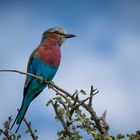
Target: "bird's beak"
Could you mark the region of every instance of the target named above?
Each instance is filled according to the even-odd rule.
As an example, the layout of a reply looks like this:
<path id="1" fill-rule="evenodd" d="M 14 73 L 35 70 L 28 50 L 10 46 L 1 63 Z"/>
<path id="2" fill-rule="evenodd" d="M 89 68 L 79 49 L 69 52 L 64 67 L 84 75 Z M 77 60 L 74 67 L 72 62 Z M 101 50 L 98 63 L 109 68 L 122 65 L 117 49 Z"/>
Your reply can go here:
<path id="1" fill-rule="evenodd" d="M 64 34 L 65 38 L 72 38 L 77 36 L 73 34 L 65 34 L 65 36 Z"/>

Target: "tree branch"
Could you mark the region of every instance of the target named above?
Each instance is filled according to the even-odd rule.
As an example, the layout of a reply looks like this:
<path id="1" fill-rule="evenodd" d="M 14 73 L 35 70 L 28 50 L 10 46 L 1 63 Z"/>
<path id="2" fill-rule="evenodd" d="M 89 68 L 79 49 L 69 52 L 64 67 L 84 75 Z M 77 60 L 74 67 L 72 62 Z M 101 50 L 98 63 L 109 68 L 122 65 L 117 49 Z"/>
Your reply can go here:
<path id="1" fill-rule="evenodd" d="M 12 120 L 11 116 L 7 118 L 9 119 L 5 121 L 4 124 L 4 130 L 0 129 L 0 131 L 7 139 L 8 140 L 12 140 L 12 136 L 10 132 L 10 124 Z"/>
<path id="2" fill-rule="evenodd" d="M 104 126 L 103 128 L 100 118 L 96 115 L 96 113 L 91 105 L 92 105 L 91 103 L 93 95 L 91 93 L 90 97 L 89 97 L 86 99 L 82 101 L 83 100 L 77 99 L 75 99 L 77 98 L 65 90 L 51 82 L 52 81 L 47 81 L 41 77 L 39 76 L 34 75 L 34 74 L 22 72 L 17 70 L 0 70 L 0 72 L 14 72 L 28 76 L 30 76 L 37 79 L 42 82 L 47 83 L 45 84 L 52 85 L 49 87 L 55 91 L 57 91 L 57 95 L 59 93 L 61 95 L 66 98 L 67 98 L 67 96 L 71 98 L 71 99 L 75 101 L 75 100 L 84 108 L 90 113 L 92 121 L 93 119 L 96 125 L 97 130 L 98 129 L 101 134 L 108 133 L 108 129 L 106 127 L 106 130 Z M 86 104 L 85 101 L 87 100 L 90 99 L 89 104 Z"/>
<path id="3" fill-rule="evenodd" d="M 65 122 L 61 115 L 57 109 L 57 103 L 56 101 L 54 105 L 53 101 L 51 101 L 52 104 L 54 108 L 56 114 L 58 118 L 61 122 L 66 133 L 70 136 L 71 135 L 70 131 Z"/>

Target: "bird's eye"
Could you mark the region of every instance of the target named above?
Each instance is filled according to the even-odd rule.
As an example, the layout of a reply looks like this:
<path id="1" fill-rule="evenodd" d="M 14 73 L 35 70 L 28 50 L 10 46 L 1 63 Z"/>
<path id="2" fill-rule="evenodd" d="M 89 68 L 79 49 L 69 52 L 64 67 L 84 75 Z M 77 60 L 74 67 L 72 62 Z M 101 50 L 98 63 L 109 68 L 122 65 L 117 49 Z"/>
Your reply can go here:
<path id="1" fill-rule="evenodd" d="M 51 32 L 59 35 L 62 35 L 63 37 L 64 34 L 57 31 L 53 31 L 55 32 Z"/>
<path id="2" fill-rule="evenodd" d="M 58 34 L 60 33 L 57 31 L 52 32 Z"/>

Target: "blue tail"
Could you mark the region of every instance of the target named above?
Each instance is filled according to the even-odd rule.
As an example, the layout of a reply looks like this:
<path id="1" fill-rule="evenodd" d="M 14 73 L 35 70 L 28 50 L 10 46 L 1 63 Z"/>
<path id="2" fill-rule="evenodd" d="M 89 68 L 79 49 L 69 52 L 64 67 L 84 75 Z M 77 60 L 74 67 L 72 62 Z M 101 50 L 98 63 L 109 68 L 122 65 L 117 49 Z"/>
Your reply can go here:
<path id="1" fill-rule="evenodd" d="M 25 115 L 30 104 L 30 102 L 27 103 L 27 101 L 25 105 L 25 103 L 22 103 L 22 105 L 13 123 L 10 129 L 12 129 L 15 123 L 18 124 L 18 128 L 16 130 L 16 134 L 20 126 Z"/>

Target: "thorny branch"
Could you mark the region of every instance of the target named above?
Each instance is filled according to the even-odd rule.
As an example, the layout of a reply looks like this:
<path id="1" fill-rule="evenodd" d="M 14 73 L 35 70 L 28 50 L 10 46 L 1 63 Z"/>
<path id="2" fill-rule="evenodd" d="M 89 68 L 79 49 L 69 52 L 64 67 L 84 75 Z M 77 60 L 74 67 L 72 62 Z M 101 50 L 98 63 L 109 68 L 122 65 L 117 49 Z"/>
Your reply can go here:
<path id="1" fill-rule="evenodd" d="M 94 121 L 94 120 L 89 119 L 81 109 L 82 104 L 86 104 L 86 101 L 87 101 L 94 97 L 93 96 L 97 94 L 98 92 L 97 90 L 93 90 L 93 87 L 91 87 L 92 94 L 90 94 L 90 96 L 83 100 L 79 103 L 76 101 L 80 98 L 79 97 L 80 92 L 76 92 L 72 95 L 75 100 L 70 100 L 72 99 L 68 97 L 66 98 L 61 98 L 61 93 L 60 93 L 57 92 L 57 95 L 60 95 L 54 98 L 53 99 L 54 102 L 58 102 L 57 105 L 57 109 L 60 114 L 59 116 L 57 112 L 56 115 L 56 116 L 63 126 L 64 130 L 59 132 L 60 135 L 59 136 L 61 140 L 70 138 L 72 140 L 76 140 L 75 139 L 79 140 L 80 135 L 81 136 L 79 132 L 79 128 L 85 131 L 89 134 L 90 134 L 94 137 L 99 132 L 95 131 L 98 130 Z M 70 130 L 72 136 L 68 137 L 65 136 L 66 130 L 63 124 L 65 124 L 66 128 Z M 102 124 L 104 127 L 103 121 Z M 61 118 L 60 120 L 60 116 L 61 114 Z M 79 134 L 75 136 L 75 134 Z M 89 103 L 87 104 L 88 106 L 89 104 Z"/>
<path id="2" fill-rule="evenodd" d="M 7 118 L 9 119 L 5 121 L 3 125 L 5 127 L 2 129 L 0 129 L 0 133 L 4 135 L 5 139 L 2 140 L 19 140 L 21 137 L 21 135 L 12 133 L 10 129 L 10 126 L 12 121 L 12 117 L 11 116 Z M 27 131 L 27 133 L 28 131 L 31 136 L 32 140 L 37 140 L 38 138 L 38 137 L 35 133 L 38 131 L 34 130 L 34 132 L 31 126 L 31 123 L 29 122 L 28 121 L 24 116 L 23 122 L 24 121 L 28 129 Z"/>
<path id="3" fill-rule="evenodd" d="M 91 87 L 90 96 L 84 100 L 80 100 L 78 97 L 78 94 L 75 98 L 75 94 L 76 94 L 78 93 L 71 94 L 67 91 L 56 85 L 50 81 L 46 81 L 46 80 L 39 76 L 34 75 L 34 74 L 22 72 L 17 70 L 0 70 L 0 72 L 14 72 L 28 76 L 30 76 L 39 80 L 42 82 L 47 83 L 51 89 L 55 91 L 57 95 L 59 95 L 66 99 L 67 99 L 67 97 L 71 98 L 74 102 L 73 104 L 73 108 L 71 110 L 71 116 L 73 113 L 73 109 L 78 108 L 80 106 L 81 106 L 85 109 L 90 113 L 91 119 L 92 120 L 95 122 L 95 126 L 100 133 L 103 134 L 108 134 L 109 127 L 108 124 L 107 124 L 105 119 L 106 113 L 104 113 L 102 117 L 98 117 L 92 106 L 92 100 L 94 95 L 98 93 L 98 91 L 94 90 L 92 85 Z M 56 109 L 55 104 L 52 104 L 54 108 L 55 109 Z M 57 112 L 57 110 L 55 110 L 55 111 L 57 115 L 58 116 L 59 116 Z M 89 101 L 87 104 L 86 101 L 87 101 L 89 100 Z"/>

